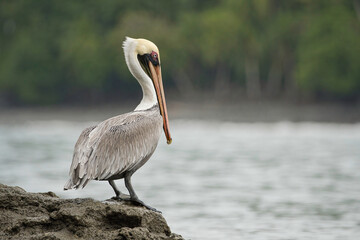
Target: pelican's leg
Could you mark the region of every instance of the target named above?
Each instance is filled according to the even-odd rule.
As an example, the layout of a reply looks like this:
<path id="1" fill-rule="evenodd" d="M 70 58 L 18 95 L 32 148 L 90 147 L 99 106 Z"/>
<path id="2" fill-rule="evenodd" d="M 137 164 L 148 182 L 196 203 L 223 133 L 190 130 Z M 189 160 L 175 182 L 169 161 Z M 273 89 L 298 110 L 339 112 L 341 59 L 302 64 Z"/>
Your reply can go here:
<path id="1" fill-rule="evenodd" d="M 125 185 L 129 192 L 130 196 L 130 200 L 133 202 L 135 202 L 145 207 L 150 210 L 161 213 L 161 211 L 159 211 L 156 209 L 146 204 L 138 198 L 132 186 L 131 182 L 131 178 L 132 174 L 127 174 L 124 179 L 125 181 Z"/>
<path id="2" fill-rule="evenodd" d="M 130 196 L 121 192 L 117 187 L 114 181 L 115 180 L 110 180 L 108 181 L 111 186 L 113 189 L 116 195 L 114 198 L 117 199 L 126 200 L 130 200 Z"/>

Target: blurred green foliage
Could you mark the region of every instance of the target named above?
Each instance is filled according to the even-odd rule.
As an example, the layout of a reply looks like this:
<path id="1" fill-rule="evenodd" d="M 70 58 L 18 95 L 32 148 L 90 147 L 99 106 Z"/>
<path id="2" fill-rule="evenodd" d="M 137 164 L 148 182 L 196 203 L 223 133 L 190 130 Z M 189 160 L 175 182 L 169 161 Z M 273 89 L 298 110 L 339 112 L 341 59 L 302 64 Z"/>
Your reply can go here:
<path id="1" fill-rule="evenodd" d="M 203 93 L 216 97 L 225 98 L 303 98 L 341 100 L 346 99 L 355 100 L 360 98 L 360 2 L 356 0 L 221 0 L 202 1 L 198 0 L 182 0 L 138 1 L 134 0 L 106 1 L 5 0 L 0 2 L 0 100 L 6 104 L 45 104 L 79 102 L 96 102 L 129 97 L 140 92 L 139 88 L 127 69 L 122 52 L 122 42 L 126 36 L 146 38 L 156 43 L 161 52 L 163 77 L 167 90 L 187 98 Z"/>

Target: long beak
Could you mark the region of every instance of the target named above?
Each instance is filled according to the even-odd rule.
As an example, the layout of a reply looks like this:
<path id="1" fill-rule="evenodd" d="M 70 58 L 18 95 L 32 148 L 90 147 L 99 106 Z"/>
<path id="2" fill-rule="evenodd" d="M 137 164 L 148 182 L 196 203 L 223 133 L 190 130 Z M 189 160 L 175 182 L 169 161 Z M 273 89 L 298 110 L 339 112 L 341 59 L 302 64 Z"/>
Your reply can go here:
<path id="1" fill-rule="evenodd" d="M 171 144 L 172 140 L 169 130 L 169 123 L 168 119 L 166 103 L 165 99 L 165 95 L 164 93 L 162 79 L 160 65 L 156 66 L 154 66 L 149 60 L 149 67 L 151 72 L 152 78 L 157 96 L 158 101 L 160 109 L 160 112 L 163 118 L 163 127 L 165 135 L 167 140 L 167 144 Z"/>

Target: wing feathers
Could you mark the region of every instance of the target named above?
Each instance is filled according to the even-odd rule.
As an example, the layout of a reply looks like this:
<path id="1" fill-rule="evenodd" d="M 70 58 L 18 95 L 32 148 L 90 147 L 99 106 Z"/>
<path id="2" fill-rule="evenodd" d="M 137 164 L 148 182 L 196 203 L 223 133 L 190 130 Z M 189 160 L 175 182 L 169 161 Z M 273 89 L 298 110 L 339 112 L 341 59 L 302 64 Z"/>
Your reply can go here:
<path id="1" fill-rule="evenodd" d="M 140 111 L 122 115 L 108 119 L 96 126 L 90 127 L 84 130 L 81 134 L 75 146 L 72 164 L 70 170 L 70 179 L 65 185 L 64 189 L 83 187 L 92 179 L 103 180 L 118 176 L 124 172 L 134 168 L 142 160 L 147 156 L 151 155 L 156 148 L 162 127 L 162 119 L 157 106 L 150 111 Z"/>

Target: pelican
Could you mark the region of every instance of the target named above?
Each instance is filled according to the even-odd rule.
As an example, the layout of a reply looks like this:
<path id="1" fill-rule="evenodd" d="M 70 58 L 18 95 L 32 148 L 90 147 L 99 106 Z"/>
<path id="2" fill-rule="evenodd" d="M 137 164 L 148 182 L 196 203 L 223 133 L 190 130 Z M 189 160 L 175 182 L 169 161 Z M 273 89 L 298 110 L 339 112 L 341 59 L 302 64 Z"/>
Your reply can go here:
<path id="1" fill-rule="evenodd" d="M 157 211 L 156 209 L 149 206 L 139 199 L 134 190 L 131 183 L 131 178 L 133 174 L 149 160 L 156 148 L 163 128 L 168 144 L 170 144 L 172 140 L 169 130 L 169 125 L 165 98 L 162 81 L 159 50 L 155 44 L 148 40 L 144 39 L 134 39 L 127 36 L 123 43 L 123 47 L 126 63 L 131 73 L 138 81 L 142 89 L 143 97 L 140 103 L 134 111 L 113 117 L 102 122 L 95 126 L 89 127 L 82 131 L 75 145 L 72 161 L 69 173 L 69 179 L 65 185 L 63 190 L 84 188 L 90 180 L 108 181 L 116 194 L 115 199 L 131 201 L 142 205 L 151 210 Z M 118 179 L 124 179 L 125 185 L 130 195 L 122 193 L 117 187 L 114 181 Z"/>

